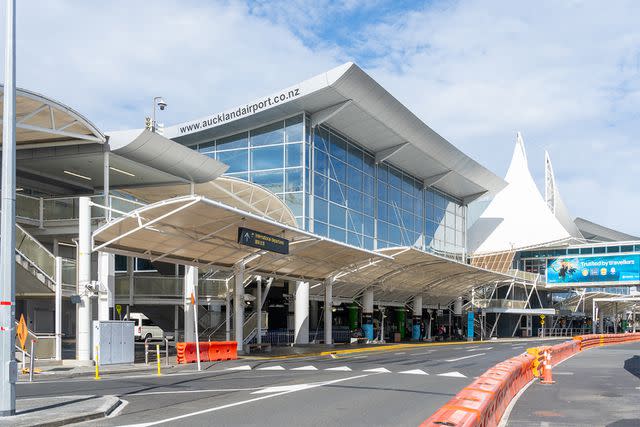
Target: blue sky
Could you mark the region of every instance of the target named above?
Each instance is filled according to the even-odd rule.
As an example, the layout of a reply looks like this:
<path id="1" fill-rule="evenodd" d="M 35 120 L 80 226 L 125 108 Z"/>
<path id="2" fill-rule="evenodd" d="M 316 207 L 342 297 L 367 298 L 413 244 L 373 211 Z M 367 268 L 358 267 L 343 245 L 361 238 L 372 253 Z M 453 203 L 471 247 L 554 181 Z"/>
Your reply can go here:
<path id="1" fill-rule="evenodd" d="M 543 180 L 543 149 L 550 152 L 560 190 L 571 213 L 640 236 L 637 212 L 640 206 L 636 183 L 640 181 L 640 145 L 635 141 L 640 129 L 640 2 L 629 0 L 602 2 L 573 0 L 543 0 L 532 2 L 486 0 L 413 2 L 373 0 L 315 1 L 198 1 L 192 0 L 124 1 L 21 0 L 18 5 L 18 85 L 48 94 L 81 111 L 106 130 L 141 127 L 155 95 L 163 95 L 170 105 L 161 118 L 167 125 L 213 113 L 278 90 L 347 61 L 355 61 L 441 135 L 502 177 L 507 169 L 517 130 L 523 133 L 532 171 L 539 184 Z"/>

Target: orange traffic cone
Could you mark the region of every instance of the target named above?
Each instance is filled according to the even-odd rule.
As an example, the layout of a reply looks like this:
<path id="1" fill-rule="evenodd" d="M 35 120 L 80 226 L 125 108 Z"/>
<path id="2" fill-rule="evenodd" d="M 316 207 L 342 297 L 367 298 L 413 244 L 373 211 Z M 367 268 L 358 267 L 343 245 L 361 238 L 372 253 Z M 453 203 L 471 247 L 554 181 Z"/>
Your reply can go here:
<path id="1" fill-rule="evenodd" d="M 544 355 L 543 372 L 543 378 L 541 382 L 539 383 L 547 385 L 550 384 L 554 384 L 555 382 L 552 377 L 552 373 L 551 356 L 549 351 L 545 351 Z"/>

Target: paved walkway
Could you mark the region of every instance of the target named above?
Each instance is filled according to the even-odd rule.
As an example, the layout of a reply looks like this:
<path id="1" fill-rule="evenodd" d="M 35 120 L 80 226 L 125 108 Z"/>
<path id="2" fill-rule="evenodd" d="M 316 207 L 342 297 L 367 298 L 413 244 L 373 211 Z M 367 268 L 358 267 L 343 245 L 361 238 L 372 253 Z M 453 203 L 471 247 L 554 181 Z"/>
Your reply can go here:
<path id="1" fill-rule="evenodd" d="M 640 426 L 640 343 L 631 343 L 591 349 L 578 354 L 553 369 L 555 385 L 542 385 L 536 381 L 520 396 L 511 413 L 506 426 L 602 426 L 613 427 Z"/>

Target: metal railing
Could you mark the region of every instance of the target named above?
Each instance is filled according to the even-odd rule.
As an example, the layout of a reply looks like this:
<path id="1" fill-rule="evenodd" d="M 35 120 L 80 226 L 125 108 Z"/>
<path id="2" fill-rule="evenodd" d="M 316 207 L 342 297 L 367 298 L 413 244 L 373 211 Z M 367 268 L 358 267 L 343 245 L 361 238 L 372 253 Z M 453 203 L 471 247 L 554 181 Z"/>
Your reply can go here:
<path id="1" fill-rule="evenodd" d="M 44 274 L 51 280 L 54 281 L 55 271 L 55 256 L 37 240 L 29 234 L 20 226 L 16 223 L 16 251 L 31 263 L 35 267 Z"/>
<path id="2" fill-rule="evenodd" d="M 133 294 L 138 297 L 153 298 L 184 298 L 184 277 L 179 277 L 152 275 L 134 275 L 133 284 Z M 225 281 L 205 279 L 200 279 L 198 286 L 198 294 L 199 298 L 207 298 L 224 299 L 226 292 Z M 115 281 L 115 293 L 116 297 L 127 297 L 129 294 L 129 276 L 125 274 L 116 274 Z"/>
<path id="3" fill-rule="evenodd" d="M 157 351 L 154 349 L 149 350 L 149 342 L 155 339 L 152 338 L 146 338 L 144 342 L 145 365 L 149 365 L 149 353 L 153 354 Z M 161 339 L 165 345 L 165 366 L 169 366 L 169 339 L 165 337 Z M 156 341 L 160 341 L 157 338 Z"/>
<path id="4" fill-rule="evenodd" d="M 538 331 L 538 336 L 540 337 L 544 336 L 545 337 L 569 337 L 581 335 L 590 333 L 590 330 L 587 328 L 554 328 L 544 329 L 544 331 L 541 327 Z"/>

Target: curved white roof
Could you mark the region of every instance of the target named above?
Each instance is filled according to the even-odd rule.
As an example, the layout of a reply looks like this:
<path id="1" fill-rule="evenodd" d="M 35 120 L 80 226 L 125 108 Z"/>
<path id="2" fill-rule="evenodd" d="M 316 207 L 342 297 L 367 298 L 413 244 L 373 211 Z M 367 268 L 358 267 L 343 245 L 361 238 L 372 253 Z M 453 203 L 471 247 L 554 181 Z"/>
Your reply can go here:
<path id="1" fill-rule="evenodd" d="M 563 201 L 557 186 L 550 157 L 547 151 L 545 149 L 545 199 L 548 207 L 565 229 L 575 238 L 582 239 L 583 237 L 580 231 L 574 222 L 564 202 Z"/>
<path id="2" fill-rule="evenodd" d="M 75 110 L 57 101 L 40 94 L 24 89 L 17 88 L 16 93 L 16 143 L 18 148 L 24 148 L 86 143 L 104 143 L 106 139 L 102 132 L 88 119 Z M 0 84 L 0 94 L 4 96 L 4 86 Z M 0 104 L 0 117 L 3 117 L 3 105 Z M 0 141 L 2 130 L 0 129 Z"/>
<path id="3" fill-rule="evenodd" d="M 491 253 L 561 241 L 572 237 L 549 209 L 535 184 L 528 167 L 527 158 L 522 136 L 518 133 L 511 163 L 505 178 L 508 186 L 498 193 L 480 217 L 471 227 L 468 234 L 468 248 L 470 253 L 474 254 Z"/>
<path id="4" fill-rule="evenodd" d="M 376 161 L 387 161 L 423 180 L 426 186 L 431 186 L 460 199 L 466 203 L 487 192 L 495 193 L 506 186 L 503 180 L 458 149 L 432 129 L 354 63 L 349 62 L 319 75 L 273 94 L 217 114 L 165 128 L 165 136 L 187 145 L 191 145 L 228 135 L 277 120 L 303 111 L 311 114 L 311 125 L 326 124 L 376 154 Z"/>

